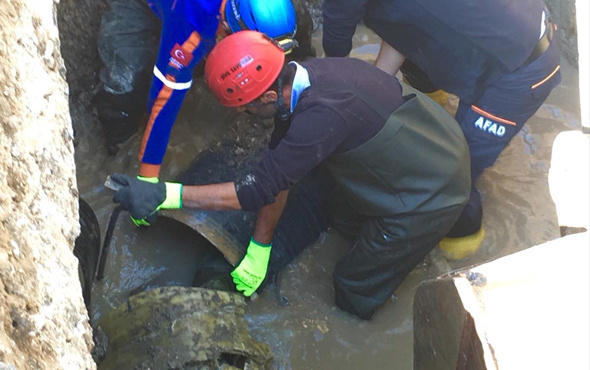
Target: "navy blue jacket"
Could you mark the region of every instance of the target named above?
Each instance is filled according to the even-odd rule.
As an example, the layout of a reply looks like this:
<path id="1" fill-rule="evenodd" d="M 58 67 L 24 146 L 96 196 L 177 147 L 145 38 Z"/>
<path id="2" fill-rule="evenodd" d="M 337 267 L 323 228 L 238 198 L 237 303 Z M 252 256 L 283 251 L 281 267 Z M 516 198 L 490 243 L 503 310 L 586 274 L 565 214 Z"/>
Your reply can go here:
<path id="1" fill-rule="evenodd" d="M 364 18 L 365 24 L 427 74 L 438 87 L 469 101 L 475 101 L 487 86 L 504 75 L 519 68 L 530 55 L 543 31 L 542 18 L 546 8 L 543 0 L 355 0 L 324 0 L 323 46 L 328 56 L 345 56 L 351 51 L 351 40 L 357 24 Z"/>

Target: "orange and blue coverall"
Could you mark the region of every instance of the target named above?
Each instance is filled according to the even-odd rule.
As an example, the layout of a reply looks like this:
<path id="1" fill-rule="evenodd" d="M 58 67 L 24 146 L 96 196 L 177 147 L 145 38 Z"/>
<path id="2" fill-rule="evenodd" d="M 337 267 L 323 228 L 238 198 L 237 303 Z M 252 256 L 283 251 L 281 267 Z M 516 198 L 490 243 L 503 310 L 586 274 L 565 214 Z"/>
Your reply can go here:
<path id="1" fill-rule="evenodd" d="M 162 29 L 158 56 L 154 67 L 148 102 L 149 117 L 143 138 L 139 158 L 141 163 L 140 168 L 140 175 L 147 177 L 158 177 L 161 164 L 169 141 L 170 133 L 187 91 L 191 87 L 193 70 L 196 65 L 214 46 L 221 16 L 221 9 L 225 4 L 226 0 L 149 0 L 148 5 L 162 21 Z"/>

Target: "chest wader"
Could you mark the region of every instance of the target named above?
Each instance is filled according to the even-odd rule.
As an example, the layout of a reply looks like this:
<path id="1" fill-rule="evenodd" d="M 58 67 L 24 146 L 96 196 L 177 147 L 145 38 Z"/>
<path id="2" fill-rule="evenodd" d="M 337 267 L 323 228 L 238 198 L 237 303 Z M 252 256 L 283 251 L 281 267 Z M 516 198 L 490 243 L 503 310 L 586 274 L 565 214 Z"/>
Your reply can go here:
<path id="1" fill-rule="evenodd" d="M 371 318 L 375 309 L 389 298 L 408 273 L 427 255 L 446 234 L 457 218 L 468 197 L 470 188 L 469 157 L 467 146 L 459 126 L 441 107 L 420 93 L 415 96 L 410 95 L 406 103 L 390 114 L 357 91 L 351 90 L 387 120 L 383 128 L 371 139 L 357 148 L 330 157 L 325 163 L 345 199 L 339 199 L 340 203 L 348 203 L 350 213 L 357 222 L 355 242 L 348 254 L 337 263 L 333 276 L 336 295 L 336 305 L 364 319 Z"/>

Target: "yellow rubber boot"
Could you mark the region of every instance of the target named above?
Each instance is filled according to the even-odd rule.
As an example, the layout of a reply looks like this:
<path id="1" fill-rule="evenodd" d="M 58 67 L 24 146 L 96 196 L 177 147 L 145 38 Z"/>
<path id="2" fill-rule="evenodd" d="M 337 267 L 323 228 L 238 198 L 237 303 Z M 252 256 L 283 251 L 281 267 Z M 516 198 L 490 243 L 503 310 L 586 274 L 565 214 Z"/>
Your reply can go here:
<path id="1" fill-rule="evenodd" d="M 448 95 L 444 90 L 440 89 L 430 93 L 426 93 L 427 97 L 428 96 L 438 104 L 441 106 L 445 106 L 448 102 Z"/>
<path id="2" fill-rule="evenodd" d="M 455 237 L 453 238 L 449 237 L 442 239 L 439 243 L 439 248 L 444 251 L 447 258 L 455 260 L 466 258 L 476 252 L 479 248 L 485 236 L 485 232 L 482 227 L 480 230 L 473 234 L 461 237 Z"/>

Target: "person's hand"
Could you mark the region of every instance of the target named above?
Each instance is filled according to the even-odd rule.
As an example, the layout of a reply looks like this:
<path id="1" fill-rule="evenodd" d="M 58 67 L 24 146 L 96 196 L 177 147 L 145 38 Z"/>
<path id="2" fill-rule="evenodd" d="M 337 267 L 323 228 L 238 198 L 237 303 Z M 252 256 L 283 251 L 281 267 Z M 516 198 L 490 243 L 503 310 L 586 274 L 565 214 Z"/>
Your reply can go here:
<path id="1" fill-rule="evenodd" d="M 130 216 L 130 218 L 135 225 L 139 227 L 145 226 L 143 227 L 151 226 L 151 224 L 155 222 L 156 218 L 156 214 L 152 214 L 154 215 L 149 216 L 146 218 L 141 219 L 137 219 L 132 216 Z M 146 177 L 139 175 L 138 174 L 137 179 L 145 182 L 152 183 L 154 184 L 159 182 L 159 179 L 156 177 Z"/>
<path id="2" fill-rule="evenodd" d="M 267 245 L 261 244 L 252 239 L 251 239 L 246 254 L 240 263 L 231 273 L 232 278 L 238 291 L 242 292 L 244 296 L 249 297 L 255 292 L 265 279 L 268 268 L 272 246 L 271 244 Z"/>
<path id="3" fill-rule="evenodd" d="M 120 186 L 113 197 L 113 201 L 119 203 L 130 212 L 132 220 L 137 226 L 148 226 L 155 221 L 157 211 L 161 209 L 175 209 L 182 208 L 182 184 L 158 182 L 157 178 L 146 181 L 146 178 L 139 179 L 122 174 L 113 174 L 110 179 Z"/>

